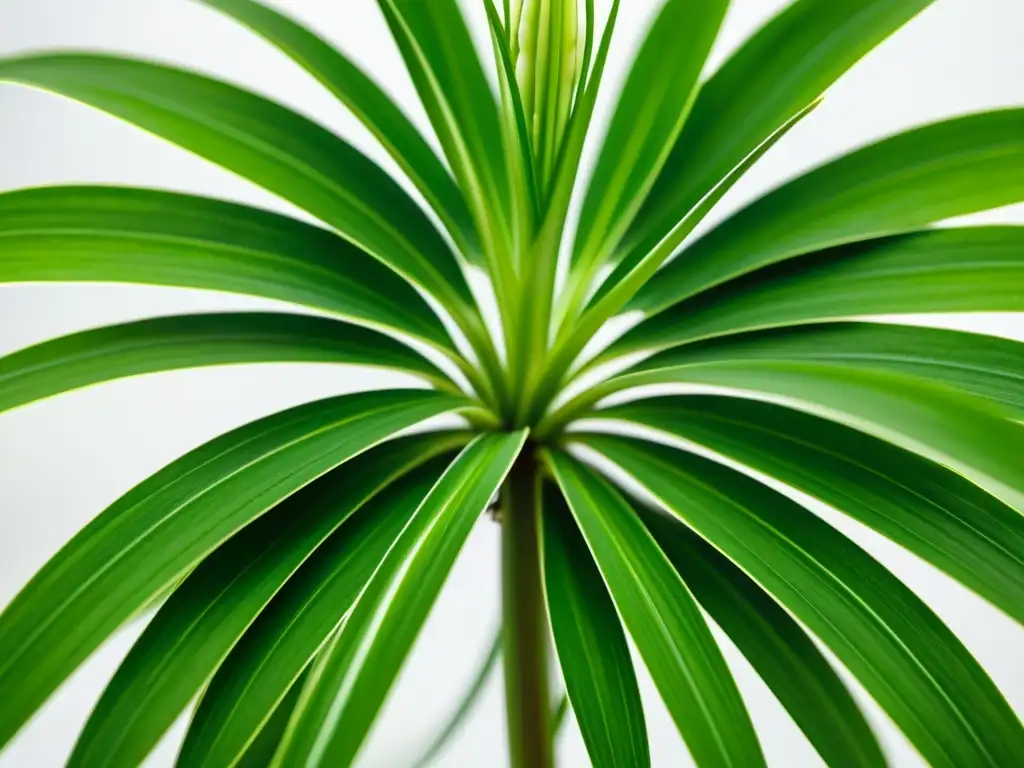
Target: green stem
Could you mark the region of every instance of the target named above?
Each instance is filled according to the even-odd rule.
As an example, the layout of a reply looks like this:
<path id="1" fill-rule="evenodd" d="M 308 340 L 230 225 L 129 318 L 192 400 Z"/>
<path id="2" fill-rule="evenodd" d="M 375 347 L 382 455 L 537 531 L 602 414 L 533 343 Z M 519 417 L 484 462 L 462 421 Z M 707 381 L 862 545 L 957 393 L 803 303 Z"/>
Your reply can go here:
<path id="1" fill-rule="evenodd" d="M 509 743 L 512 768 L 552 768 L 551 731 L 551 701 L 548 676 L 548 630 L 542 583 L 540 536 L 541 517 L 538 465 L 533 448 L 528 445 L 510 473 L 502 492 L 502 534 L 504 662 Z"/>

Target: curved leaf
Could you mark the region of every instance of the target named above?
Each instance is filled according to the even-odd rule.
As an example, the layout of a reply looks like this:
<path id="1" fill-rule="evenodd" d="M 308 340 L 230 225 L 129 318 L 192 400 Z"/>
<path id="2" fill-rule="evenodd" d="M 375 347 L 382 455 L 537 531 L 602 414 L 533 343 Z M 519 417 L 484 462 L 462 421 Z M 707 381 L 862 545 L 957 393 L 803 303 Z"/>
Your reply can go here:
<path id="1" fill-rule="evenodd" d="M 52 692 L 111 633 L 153 597 L 185 575 L 201 559 L 238 530 L 323 473 L 407 427 L 466 405 L 463 399 L 428 391 L 397 390 L 337 397 L 300 406 L 238 428 L 185 455 L 128 492 L 83 529 L 35 575 L 0 615 L 0 686 L 5 692 L 5 705 L 0 711 L 0 744 L 6 743 Z"/>
<path id="2" fill-rule="evenodd" d="M 601 356 L 601 360 L 638 350 L 655 350 L 703 339 L 744 331 L 876 315 L 990 311 L 1024 311 L 1024 227 L 979 227 L 929 231 L 854 244 L 790 260 L 745 276 L 684 301 L 647 320 L 623 336 Z"/>
<path id="3" fill-rule="evenodd" d="M 594 768 L 609 766 L 650 767 L 650 757 L 645 720 L 631 656 L 622 625 L 602 576 L 564 501 L 557 490 L 549 486 L 545 490 L 544 504 L 543 567 L 546 598 L 554 641 L 569 698 Z"/>
<path id="4" fill-rule="evenodd" d="M 0 358 L 0 411 L 94 384 L 142 374 L 205 366 L 250 363 L 313 362 L 372 365 L 416 374 L 450 391 L 452 385 L 440 370 L 410 348 L 375 331 L 324 318 L 278 313 L 223 313 L 164 317 L 94 329 L 47 341 Z"/>
<path id="5" fill-rule="evenodd" d="M 378 85 L 343 53 L 313 32 L 273 9 L 254 0 L 198 0 L 243 24 L 278 48 L 311 74 L 350 110 L 390 154 L 440 217 L 466 257 L 478 261 L 480 257 L 476 231 L 468 208 L 459 189 L 443 164 L 405 114 Z"/>
<path id="6" fill-rule="evenodd" d="M 288 580 L 243 635 L 220 666 L 200 700 L 177 761 L 178 766 L 232 766 L 249 749 L 307 669 L 311 661 L 333 633 L 411 519 L 415 511 L 449 463 L 439 459 L 385 488 L 321 545 Z"/>
<path id="7" fill-rule="evenodd" d="M 328 231 L 266 211 L 198 197 L 149 190 L 101 187 L 56 187 L 0 193 L 0 282 L 71 281 L 142 283 L 225 291 L 281 300 L 325 310 L 366 325 L 396 330 L 451 352 L 455 347 L 435 314 L 412 287 L 366 254 Z"/>
<path id="8" fill-rule="evenodd" d="M 292 686 L 270 717 L 233 768 L 268 768 L 284 734 L 299 697 L 305 678 L 304 673 Z"/>
<path id="9" fill-rule="evenodd" d="M 869 323 L 837 323 L 731 336 L 667 350 L 630 369 L 629 374 L 696 364 L 738 361 L 749 362 L 805 362 L 883 372 L 942 385 L 991 402 L 1013 418 L 1024 421 L 1024 343 L 978 334 L 933 328 Z"/>
<path id="10" fill-rule="evenodd" d="M 69 767 L 139 765 L 186 706 L 210 679 L 220 663 L 273 596 L 320 544 L 381 489 L 437 454 L 456 447 L 466 436 L 430 434 L 395 440 L 371 450 L 317 480 L 239 532 L 200 563 L 159 610 L 115 674 L 92 713 L 68 763 Z"/>
<path id="11" fill-rule="evenodd" d="M 778 188 L 741 210 L 684 250 L 638 293 L 629 308 L 654 314 L 686 298 L 757 269 L 799 255 L 856 241 L 912 231 L 930 223 L 1024 200 L 1024 109 L 1007 109 L 962 117 L 914 129 L 865 147 L 818 168 Z"/>
<path id="12" fill-rule="evenodd" d="M 764 766 L 764 758 L 746 710 L 730 672 L 689 590 L 627 502 L 604 480 L 565 453 L 553 453 L 548 456 L 553 472 L 626 626 L 697 765 Z"/>
<path id="13" fill-rule="evenodd" d="M 316 659 L 273 765 L 278 766 L 347 766 L 351 765 L 474 524 L 488 505 L 521 450 L 527 435 L 526 431 L 503 435 L 481 435 L 462 452 L 433 488 L 357 600 L 354 609 Z"/>
<path id="14" fill-rule="evenodd" d="M 891 444 L 836 423 L 769 403 L 714 396 L 683 396 L 634 402 L 608 409 L 601 415 L 656 429 L 714 451 L 810 495 L 869 526 L 937 566 L 1024 624 L 1024 517 L 956 473 Z"/>
<path id="15" fill-rule="evenodd" d="M 246 178 L 312 214 L 408 280 L 447 303 L 470 305 L 473 299 L 456 259 L 427 216 L 391 177 L 352 146 L 310 120 L 274 102 L 222 82 L 171 67 L 121 57 L 89 54 L 47 54 L 0 60 L 0 79 L 49 90 L 119 117 Z"/>
<path id="16" fill-rule="evenodd" d="M 795 0 L 737 49 L 702 88 L 685 127 L 628 235 L 627 250 L 648 251 L 726 175 L 787 121 L 818 98 L 857 61 L 928 6 L 934 0 Z"/>
<path id="17" fill-rule="evenodd" d="M 955 636 L 910 589 L 855 544 L 797 503 L 728 467 L 679 450 L 628 438 L 590 437 L 586 442 L 625 470 L 667 508 L 733 560 L 826 643 L 888 713 L 932 766 L 941 767 L 1018 765 L 1024 760 L 1024 728 L 991 680 Z"/>
<path id="18" fill-rule="evenodd" d="M 836 768 L 875 768 L 886 765 L 886 760 L 873 733 L 850 693 L 819 649 L 796 621 L 744 572 L 688 528 L 664 515 L 637 506 L 638 513 L 689 588 L 717 625 L 725 631 L 793 718 L 829 767 Z"/>

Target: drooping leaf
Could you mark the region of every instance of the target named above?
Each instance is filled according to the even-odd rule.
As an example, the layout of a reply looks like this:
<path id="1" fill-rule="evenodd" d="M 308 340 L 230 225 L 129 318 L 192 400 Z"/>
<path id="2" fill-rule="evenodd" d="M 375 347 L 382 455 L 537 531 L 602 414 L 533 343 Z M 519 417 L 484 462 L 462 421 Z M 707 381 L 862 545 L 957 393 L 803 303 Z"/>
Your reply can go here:
<path id="1" fill-rule="evenodd" d="M 626 250 L 650 251 L 707 193 L 780 127 L 818 98 L 857 61 L 928 6 L 934 0 L 795 0 L 734 52 L 722 66 L 703 86 L 685 126 L 628 236 Z"/>
<path id="2" fill-rule="evenodd" d="M 608 409 L 601 416 L 657 429 L 714 451 L 810 495 L 869 526 L 931 562 L 1024 624 L 1024 517 L 956 473 L 877 438 L 827 420 L 768 403 L 715 396 L 682 396 L 634 402 Z"/>
<path id="3" fill-rule="evenodd" d="M 113 631 L 235 532 L 320 475 L 405 428 L 432 417 L 464 407 L 463 399 L 428 391 L 396 390 L 338 397 L 307 404 L 252 423 L 221 436 L 182 457 L 131 490 L 90 523 L 44 566 L 0 615 L 0 686 L 4 690 L 5 705 L 0 711 L 0 744 L 6 743 L 61 682 Z"/>
<path id="4" fill-rule="evenodd" d="M 1016 765 L 1024 759 L 1024 728 L 991 680 L 956 637 L 920 599 L 884 567 L 831 526 L 781 494 L 728 467 L 684 451 L 629 438 L 589 437 L 586 442 L 623 468 L 668 509 L 746 571 L 774 597 L 827 644 L 899 726 L 930 764 L 939 767 Z"/>
<path id="5" fill-rule="evenodd" d="M 325 230 L 269 212 L 213 200 L 158 191 L 101 187 L 57 187 L 0 193 L 0 282 L 71 281 L 142 283 L 233 292 L 286 301 L 325 310 L 355 322 L 396 330 L 450 351 L 455 347 L 434 312 L 409 285 L 357 248 Z"/>
<path id="6" fill-rule="evenodd" d="M 696 764 L 752 766 L 764 765 L 764 758 L 735 682 L 689 590 L 627 502 L 602 478 L 565 453 L 551 453 L 548 461 L 624 622 Z"/>
<path id="7" fill-rule="evenodd" d="M 287 580 L 330 534 L 385 486 L 436 455 L 457 446 L 466 436 L 431 434 L 398 439 L 371 450 L 322 477 L 246 527 L 201 562 L 167 600 L 123 662 L 94 709 L 67 765 L 80 768 L 140 764 L 181 712 L 208 681 L 234 645 Z"/>
<path id="8" fill-rule="evenodd" d="M 466 258 L 478 262 L 480 258 L 478 238 L 468 207 L 458 187 L 443 164 L 402 110 L 379 85 L 338 49 L 294 20 L 255 0 L 199 0 L 243 24 L 274 45 L 304 68 L 346 106 L 386 149 L 438 214 Z"/>
<path id="9" fill-rule="evenodd" d="M 621 623 L 603 578 L 564 501 L 557 490 L 549 486 L 545 489 L 543 538 L 545 590 L 553 637 L 568 695 L 594 768 L 610 766 L 650 766 L 650 757 L 645 721 L 632 660 Z"/>
<path id="10" fill-rule="evenodd" d="M 702 363 L 749 362 L 799 362 L 820 363 L 838 367 L 880 371 L 942 385 L 988 401 L 1016 420 L 1024 421 L 1024 346 L 1020 342 L 977 334 L 944 329 L 872 323 L 836 323 L 782 329 L 720 338 L 667 350 L 644 361 L 630 370 L 630 374 Z"/>
<path id="11" fill-rule="evenodd" d="M 0 79 L 40 88 L 71 98 L 125 120 L 244 177 L 314 215 L 406 279 L 453 306 L 468 306 L 473 299 L 455 257 L 427 216 L 391 177 L 349 144 L 312 121 L 269 100 L 227 84 L 176 68 L 122 57 L 92 54 L 47 54 L 0 60 Z"/>
<path id="12" fill-rule="evenodd" d="M 1024 227 L 974 227 L 961 229 L 927 231 L 853 244 L 796 258 L 737 279 L 681 302 L 638 325 L 609 348 L 602 359 L 637 350 L 656 350 L 699 339 L 742 331 L 876 315 L 946 312 L 1024 311 Z"/>
<path id="13" fill-rule="evenodd" d="M 322 544 L 291 577 L 260 614 L 219 667 L 202 698 L 191 723 L 177 761 L 177 766 L 229 766 L 248 749 L 342 620 L 448 464 L 427 465 L 383 490 Z"/>
<path id="14" fill-rule="evenodd" d="M 933 222 L 1024 200 L 1024 109 L 1007 109 L 957 118 L 910 130 L 853 152 L 790 181 L 741 210 L 684 250 L 639 292 L 629 308 L 653 314 L 695 294 L 765 266 L 806 253 L 857 241 L 913 231 Z"/>
<path id="15" fill-rule="evenodd" d="M 445 375 L 426 359 L 403 344 L 374 331 L 330 319 L 301 315 L 256 312 L 171 316 L 94 329 L 47 341 L 0 358 L 0 411 L 90 385 L 136 375 L 203 366 L 250 363 L 314 362 L 371 365 L 417 374 L 440 387 L 452 388 Z"/>
<path id="16" fill-rule="evenodd" d="M 524 444 L 527 432 L 481 436 L 461 453 L 431 491 L 359 597 L 352 612 L 317 658 L 273 765 L 277 766 L 351 766 L 440 590 L 466 538 L 500 486 Z"/>
<path id="17" fill-rule="evenodd" d="M 875 768 L 886 764 L 881 748 L 850 693 L 824 656 L 799 624 L 744 572 L 688 528 L 665 515 L 637 506 L 637 511 L 700 604 L 732 640 L 786 709 L 828 765 L 834 768 Z"/>
<path id="18" fill-rule="evenodd" d="M 268 768 L 284 734 L 299 697 L 305 678 L 304 674 L 296 681 L 241 757 L 232 768 Z"/>

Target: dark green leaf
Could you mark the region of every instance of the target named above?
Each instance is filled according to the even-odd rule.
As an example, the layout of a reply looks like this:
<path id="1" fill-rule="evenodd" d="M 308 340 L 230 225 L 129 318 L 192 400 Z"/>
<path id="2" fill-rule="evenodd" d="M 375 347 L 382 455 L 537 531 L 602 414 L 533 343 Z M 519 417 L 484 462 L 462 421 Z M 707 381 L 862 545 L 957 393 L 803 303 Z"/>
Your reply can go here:
<path id="1" fill-rule="evenodd" d="M 739 568 L 687 527 L 666 516 L 637 506 L 638 512 L 687 585 L 710 616 L 730 637 L 800 727 L 828 765 L 834 768 L 875 768 L 887 764 L 879 744 L 849 691 L 812 640 L 794 619 Z"/>
<path id="2" fill-rule="evenodd" d="M 331 319 L 279 313 L 225 313 L 165 317 L 90 330 L 47 341 L 0 358 L 0 411 L 94 384 L 147 373 L 225 364 L 302 362 L 341 363 L 378 366 L 416 374 L 450 390 L 446 375 L 412 349 L 382 334 Z"/>
<path id="3" fill-rule="evenodd" d="M 468 304 L 473 300 L 456 259 L 430 220 L 394 180 L 352 146 L 310 120 L 271 101 L 222 82 L 166 66 L 119 57 L 88 54 L 47 54 L 0 60 L 0 79 L 49 90 L 119 117 L 246 178 L 317 217 L 401 275 L 443 301 Z"/>
<path id="4" fill-rule="evenodd" d="M 685 127 L 629 234 L 627 250 L 650 251 L 717 183 L 787 121 L 817 99 L 857 61 L 934 1 L 930 0 L 795 0 L 732 54 L 723 66 L 704 84 Z"/>
<path id="5" fill-rule="evenodd" d="M 300 406 L 236 429 L 183 456 L 127 493 L 96 518 L 44 566 L 0 615 L 0 686 L 4 690 L 5 704 L 0 711 L 0 744 L 6 743 L 52 692 L 109 635 L 161 591 L 177 581 L 222 542 L 271 507 L 327 471 L 409 426 L 465 405 L 465 400 L 428 391 L 396 390 L 338 397 Z"/>
<path id="6" fill-rule="evenodd" d="M 631 656 L 617 611 L 599 570 L 565 503 L 556 489 L 549 486 L 545 488 L 544 507 L 543 567 L 546 597 L 554 641 L 566 687 L 592 764 L 596 768 L 615 766 L 639 768 L 651 765 L 645 720 Z"/>
<path id="7" fill-rule="evenodd" d="M 360 250 L 326 230 L 266 211 L 207 199 L 157 191 L 100 187 L 58 187 L 0 193 L 0 282 L 70 281 L 142 283 L 226 291 L 291 302 L 328 311 L 358 323 L 400 331 L 449 351 L 455 348 L 441 322 L 413 288 Z"/>
<path id="8" fill-rule="evenodd" d="M 90 717 L 70 759 L 69 767 L 139 765 L 187 704 L 204 687 L 233 646 L 286 581 L 332 532 L 382 488 L 433 456 L 457 446 L 466 436 L 430 434 L 395 440 L 371 450 L 317 480 L 239 532 L 199 564 L 159 610 L 116 673 Z"/>
<path id="9" fill-rule="evenodd" d="M 178 766 L 230 766 L 251 744 L 344 617 L 448 464 L 435 462 L 389 486 L 368 503 L 311 555 L 263 610 L 219 668 L 199 703 L 177 762 Z"/>
<path id="10" fill-rule="evenodd" d="M 274 766 L 351 766 L 467 537 L 504 479 L 523 446 L 526 431 L 503 435 L 482 435 L 461 453 L 427 496 L 358 599 L 351 613 L 316 659 L 283 742 L 274 760 Z"/>
<path id="11" fill-rule="evenodd" d="M 565 453 L 553 453 L 549 459 L 556 478 L 624 622 L 697 765 L 764 766 L 764 758 L 746 710 L 730 672 L 689 590 L 627 502 L 605 481 Z"/>
<path id="12" fill-rule="evenodd" d="M 1024 728 L 991 680 L 949 629 L 895 576 L 835 529 L 793 501 L 734 470 L 694 454 L 629 438 L 589 437 L 586 442 L 619 465 L 670 510 L 758 581 L 768 592 L 825 642 L 882 706 L 930 764 L 938 767 L 989 766 L 996 768 L 1024 763 Z"/>
<path id="13" fill-rule="evenodd" d="M 767 403 L 714 396 L 684 396 L 635 402 L 609 409 L 602 415 L 663 431 L 706 448 L 763 473 L 824 502 L 882 533 L 950 574 L 1024 624 L 1024 517 L 956 473 L 893 445 L 831 421 Z"/>
<path id="14" fill-rule="evenodd" d="M 296 681 L 241 757 L 232 768 L 268 768 L 281 741 L 298 700 L 305 678 L 305 673 Z"/>
<path id="15" fill-rule="evenodd" d="M 774 190 L 731 217 L 683 251 L 639 292 L 629 307 L 654 314 L 686 298 L 764 266 L 799 255 L 855 241 L 908 232 L 937 221 L 1024 200 L 1024 109 L 1009 109 L 966 116 L 907 131 L 861 149 L 818 168 Z"/>

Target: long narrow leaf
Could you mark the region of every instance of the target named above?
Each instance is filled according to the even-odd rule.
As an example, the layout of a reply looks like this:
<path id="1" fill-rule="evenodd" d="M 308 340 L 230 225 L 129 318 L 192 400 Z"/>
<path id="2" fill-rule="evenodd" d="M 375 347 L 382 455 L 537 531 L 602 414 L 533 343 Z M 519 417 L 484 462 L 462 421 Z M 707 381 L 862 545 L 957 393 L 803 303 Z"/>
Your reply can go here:
<path id="1" fill-rule="evenodd" d="M 248 526 L 201 562 L 161 608 L 115 674 L 92 713 L 67 765 L 81 768 L 140 764 L 187 704 L 211 678 L 217 667 L 275 593 L 328 536 L 385 486 L 437 454 L 458 446 L 459 435 L 429 435 L 399 439 L 367 452 L 324 476 Z"/>
<path id="2" fill-rule="evenodd" d="M 727 467 L 683 451 L 628 438 L 592 437 L 587 442 L 629 473 L 670 510 L 734 561 L 823 640 L 865 686 L 932 766 L 949 768 L 1016 765 L 1024 761 L 1024 728 L 991 680 L 950 630 L 895 576 L 835 529 L 785 496 Z"/>
<path id="3" fill-rule="evenodd" d="M 0 744 L 6 743 L 61 682 L 115 629 L 235 532 L 320 475 L 405 428 L 432 417 L 464 406 L 464 400 L 427 391 L 406 390 L 350 395 L 307 404 L 252 423 L 220 437 L 177 460 L 126 494 L 85 527 L 39 572 L 0 615 L 0 688 L 4 689 L 5 705 L 0 711 Z"/>
<path id="4" fill-rule="evenodd" d="M 599 570 L 558 490 L 548 486 L 544 498 L 544 536 L 543 540 L 545 591 L 553 637 L 568 695 L 594 768 L 613 766 L 645 767 L 651 765 L 645 720 L 631 656 L 617 611 Z"/>
<path id="5" fill-rule="evenodd" d="M 764 766 L 764 759 L 747 712 L 729 670 L 689 590 L 627 502 L 607 482 L 565 453 L 553 453 L 548 456 L 554 474 L 623 620 L 696 763 L 711 765 Z"/>
<path id="6" fill-rule="evenodd" d="M 376 366 L 415 374 L 448 389 L 452 386 L 443 373 L 412 349 L 375 331 L 324 318 L 278 313 L 223 313 L 164 317 L 90 330 L 47 341 L 0 358 L 0 411 L 94 384 L 142 374 L 213 365 L 298 362 L 341 363 Z"/>
<path id="7" fill-rule="evenodd" d="M 886 442 L 830 421 L 768 403 L 715 396 L 683 396 L 635 402 L 607 409 L 603 416 L 653 428 L 704 447 L 765 474 L 826 503 L 869 526 L 937 566 L 1024 624 L 1024 517 L 956 473 Z"/>
<path id="8" fill-rule="evenodd" d="M 526 431 L 509 434 L 482 436 L 464 450 L 424 500 L 413 519 L 361 595 L 348 618 L 321 653 L 306 684 L 284 740 L 274 760 L 274 766 L 351 766 L 471 529 L 500 486 L 524 444 Z"/>
<path id="9" fill-rule="evenodd" d="M 284 734 L 298 700 L 305 678 L 304 673 L 293 685 L 262 728 L 233 768 L 269 768 L 270 764 Z"/>

